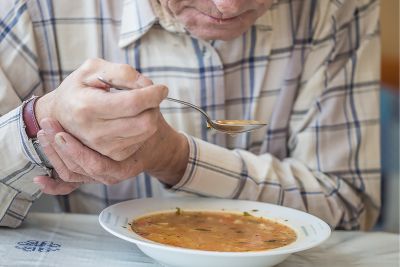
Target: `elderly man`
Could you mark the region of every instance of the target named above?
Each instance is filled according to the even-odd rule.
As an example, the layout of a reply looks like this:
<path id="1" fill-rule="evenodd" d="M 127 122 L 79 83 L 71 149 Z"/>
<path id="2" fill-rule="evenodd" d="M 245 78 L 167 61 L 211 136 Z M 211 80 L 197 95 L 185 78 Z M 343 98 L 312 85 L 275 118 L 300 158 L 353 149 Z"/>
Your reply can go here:
<path id="1" fill-rule="evenodd" d="M 204 0 L 56 1 L 2 0 L 0 12 L 0 139 L 0 226 L 16 227 L 22 222 L 32 203 L 42 192 L 58 195 L 67 212 L 97 212 L 109 204 L 127 199 L 184 193 L 193 195 L 255 200 L 288 206 L 315 214 L 334 227 L 347 229 L 370 228 L 375 222 L 380 208 L 380 176 L 378 99 L 379 77 L 379 2 L 371 0 L 328 1 L 232 0 Z M 199 105 L 215 119 L 252 119 L 269 122 L 268 126 L 255 132 L 231 136 L 208 130 L 200 114 L 193 110 L 163 100 L 167 95 Z M 98 76 L 130 90 L 115 93 L 105 84 L 98 80 Z"/>

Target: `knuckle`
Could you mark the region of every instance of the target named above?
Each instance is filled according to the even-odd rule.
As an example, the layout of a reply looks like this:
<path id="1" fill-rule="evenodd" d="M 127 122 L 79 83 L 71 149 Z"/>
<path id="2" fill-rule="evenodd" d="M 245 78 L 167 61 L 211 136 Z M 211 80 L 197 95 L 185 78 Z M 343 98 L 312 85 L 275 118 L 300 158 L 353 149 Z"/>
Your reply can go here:
<path id="1" fill-rule="evenodd" d="M 118 66 L 119 70 L 118 70 L 123 77 L 131 77 L 133 73 L 134 74 L 137 74 L 137 72 L 131 65 L 127 64 L 119 64 Z"/>
<path id="2" fill-rule="evenodd" d="M 76 108 L 75 112 L 82 116 L 82 117 L 86 117 L 88 112 L 90 111 L 90 105 L 85 101 L 79 101 L 76 106 Z"/>
<path id="3" fill-rule="evenodd" d="M 76 117 L 77 120 L 84 121 L 88 120 L 88 118 L 92 112 L 93 110 L 93 105 L 89 102 L 82 99 L 79 100 L 74 103 L 74 108 L 72 109 L 71 110 L 72 115 Z"/>
<path id="4" fill-rule="evenodd" d="M 94 67 L 99 65 L 102 61 L 100 58 L 89 58 L 88 60 L 87 58 L 81 66 L 80 69 L 84 71 L 89 71 L 93 69 Z"/>
<path id="5" fill-rule="evenodd" d="M 153 84 L 152 80 L 151 80 L 145 76 L 140 73 L 139 74 L 137 80 L 143 87 L 151 86 Z"/>

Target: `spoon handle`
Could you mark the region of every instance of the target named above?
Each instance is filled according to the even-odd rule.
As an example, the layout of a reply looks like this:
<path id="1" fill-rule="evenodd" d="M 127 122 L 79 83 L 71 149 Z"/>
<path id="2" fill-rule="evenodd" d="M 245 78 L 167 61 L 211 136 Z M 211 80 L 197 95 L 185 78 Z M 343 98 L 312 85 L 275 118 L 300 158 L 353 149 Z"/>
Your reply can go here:
<path id="1" fill-rule="evenodd" d="M 199 107 L 195 105 L 188 102 L 176 99 L 167 97 L 166 100 L 167 100 L 181 104 L 185 105 L 197 110 L 198 111 L 204 116 L 209 124 L 213 125 L 213 121 L 211 120 L 206 112 Z M 117 90 L 131 90 L 126 88 L 116 86 L 110 82 L 109 82 L 102 77 L 98 75 L 97 79 L 107 85 Z"/>
<path id="2" fill-rule="evenodd" d="M 166 100 L 182 104 L 190 107 L 197 110 L 198 111 L 206 118 L 207 122 L 211 124 L 213 123 L 206 112 L 197 106 L 188 102 L 180 100 L 173 98 L 167 97 Z"/>

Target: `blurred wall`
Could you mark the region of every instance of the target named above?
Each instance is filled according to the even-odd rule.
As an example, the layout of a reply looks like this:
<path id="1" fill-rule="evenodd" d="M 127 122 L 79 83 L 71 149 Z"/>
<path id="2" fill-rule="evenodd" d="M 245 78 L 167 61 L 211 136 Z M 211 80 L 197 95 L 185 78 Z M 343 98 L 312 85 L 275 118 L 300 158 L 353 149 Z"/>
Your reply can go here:
<path id="1" fill-rule="evenodd" d="M 393 232 L 399 232 L 399 211 L 400 207 L 399 192 L 399 182 L 400 178 L 399 165 L 399 73 L 399 0 L 381 0 L 381 40 L 382 48 L 381 53 L 382 57 L 381 68 L 382 83 L 381 100 L 381 138 L 382 172 L 382 211 L 380 221 L 377 229 Z"/>
<path id="2" fill-rule="evenodd" d="M 399 53 L 399 0 L 381 0 L 381 33 L 382 55 L 382 62 L 381 66 L 382 82 L 387 86 L 393 89 L 399 90 L 399 62 L 400 58 Z"/>

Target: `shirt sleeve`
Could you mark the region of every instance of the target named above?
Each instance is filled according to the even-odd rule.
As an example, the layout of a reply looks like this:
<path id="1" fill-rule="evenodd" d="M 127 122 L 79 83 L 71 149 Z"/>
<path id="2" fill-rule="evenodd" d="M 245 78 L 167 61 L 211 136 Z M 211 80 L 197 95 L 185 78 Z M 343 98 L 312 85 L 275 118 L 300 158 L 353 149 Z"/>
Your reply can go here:
<path id="1" fill-rule="evenodd" d="M 0 226 L 15 227 L 19 226 L 25 217 L 33 201 L 40 196 L 40 189 L 33 182 L 33 177 L 46 174 L 47 172 L 31 140 L 27 137 L 22 116 L 22 102 L 36 92 L 40 92 L 41 82 L 38 72 L 36 51 L 31 23 L 25 1 L 3 1 L 0 11 L 0 63 L 0 180 Z"/>
<path id="2" fill-rule="evenodd" d="M 335 228 L 342 229 L 367 229 L 373 226 L 379 213 L 380 203 L 380 155 L 379 98 L 379 77 L 380 51 L 378 23 L 379 19 L 379 4 L 375 1 L 344 1 L 348 3 L 333 14 L 319 14 L 319 20 L 315 26 L 316 36 L 323 38 L 331 38 L 333 43 L 330 49 L 314 40 L 314 46 L 304 63 L 303 76 L 307 76 L 306 81 L 301 87 L 294 104 L 290 121 L 290 131 L 288 143 L 289 157 L 279 160 L 269 153 L 256 155 L 244 150 L 229 150 L 188 136 L 190 147 L 190 158 L 185 174 L 179 183 L 171 189 L 184 191 L 203 196 L 261 201 L 286 206 L 306 211 L 319 217 Z M 316 62 L 325 57 L 323 65 Z"/>

